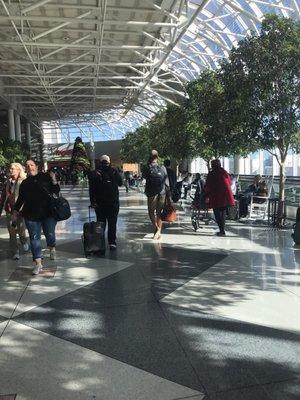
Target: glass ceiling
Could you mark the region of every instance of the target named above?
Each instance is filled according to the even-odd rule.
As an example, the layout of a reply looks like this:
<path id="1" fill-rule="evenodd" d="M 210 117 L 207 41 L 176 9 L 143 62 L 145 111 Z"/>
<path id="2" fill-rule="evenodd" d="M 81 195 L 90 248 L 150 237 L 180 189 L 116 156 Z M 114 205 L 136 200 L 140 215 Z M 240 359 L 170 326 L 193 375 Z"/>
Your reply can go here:
<path id="1" fill-rule="evenodd" d="M 43 128 L 45 143 L 73 142 L 76 136 L 82 136 L 84 141 L 96 141 L 122 138 L 127 131 L 133 130 L 147 120 L 168 103 L 179 104 L 186 96 L 184 87 L 186 82 L 197 77 L 204 68 L 216 68 L 221 58 L 227 57 L 232 46 L 250 32 L 258 33 L 264 14 L 273 13 L 295 19 L 300 18 L 300 0 L 165 0 L 161 1 L 139 0 L 79 0 L 75 2 L 70 0 L 28 0 L 8 1 L 0 0 L 0 77 L 2 85 L 2 98 L 30 120 L 39 123 Z"/>

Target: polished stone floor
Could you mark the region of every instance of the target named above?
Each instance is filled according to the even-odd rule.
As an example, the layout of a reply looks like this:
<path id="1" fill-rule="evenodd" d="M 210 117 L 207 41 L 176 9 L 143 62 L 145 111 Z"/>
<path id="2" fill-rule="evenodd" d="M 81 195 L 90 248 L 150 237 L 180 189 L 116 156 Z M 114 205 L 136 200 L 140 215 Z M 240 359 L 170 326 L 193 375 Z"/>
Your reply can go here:
<path id="1" fill-rule="evenodd" d="M 81 240 L 82 226 L 88 219 L 88 201 L 87 188 L 67 188 L 63 189 L 72 206 L 72 218 L 57 225 L 57 259 L 52 262 L 46 249 L 44 257 L 45 272 L 37 277 L 31 276 L 31 256 L 25 253 L 18 262 L 10 259 L 4 218 L 0 218 L 0 399 L 33 400 L 184 400 L 284 400 L 299 399 L 300 321 L 300 248 L 294 247 L 288 231 L 274 231 L 265 226 L 229 223 L 227 237 L 215 237 L 216 227 L 213 223 L 194 232 L 187 212 L 180 211 L 178 222 L 165 226 L 161 240 L 153 241 L 144 195 L 133 190 L 127 194 L 121 188 L 121 208 L 118 226 L 118 250 L 99 258 L 84 259 Z"/>

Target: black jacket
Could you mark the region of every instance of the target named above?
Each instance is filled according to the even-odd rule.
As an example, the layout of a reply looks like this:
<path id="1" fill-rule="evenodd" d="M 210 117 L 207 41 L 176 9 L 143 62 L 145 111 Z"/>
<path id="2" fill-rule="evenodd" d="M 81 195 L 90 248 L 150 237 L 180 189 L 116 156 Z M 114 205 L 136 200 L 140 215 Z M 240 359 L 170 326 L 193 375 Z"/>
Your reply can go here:
<path id="1" fill-rule="evenodd" d="M 89 178 L 89 190 L 90 200 L 91 204 L 103 205 L 107 205 L 119 202 L 119 191 L 118 187 L 122 185 L 122 178 L 120 174 L 115 168 L 109 167 L 108 169 L 104 169 L 100 168 L 90 173 Z"/>
<path id="2" fill-rule="evenodd" d="M 177 179 L 175 171 L 169 167 L 166 167 L 167 172 L 170 186 L 169 186 L 172 191 L 176 186 L 177 180 Z"/>
<path id="3" fill-rule="evenodd" d="M 20 211 L 21 209 L 22 216 L 26 219 L 34 221 L 41 221 L 51 216 L 50 207 L 50 197 L 46 191 L 50 192 L 48 193 L 59 194 L 60 188 L 58 184 L 53 185 L 51 177 L 50 178 L 49 174 L 41 172 L 34 176 L 29 176 L 21 183 L 19 191 L 19 196 L 13 210 Z"/>

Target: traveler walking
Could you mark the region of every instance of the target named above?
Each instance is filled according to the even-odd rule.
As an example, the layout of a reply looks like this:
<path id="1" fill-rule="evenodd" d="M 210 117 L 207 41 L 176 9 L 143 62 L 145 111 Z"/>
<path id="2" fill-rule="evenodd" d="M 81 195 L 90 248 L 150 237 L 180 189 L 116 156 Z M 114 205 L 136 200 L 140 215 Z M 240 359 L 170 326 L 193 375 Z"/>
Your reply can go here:
<path id="1" fill-rule="evenodd" d="M 225 226 L 226 210 L 228 206 L 234 206 L 235 202 L 231 189 L 231 179 L 229 174 L 221 167 L 220 160 L 212 160 L 211 165 L 212 169 L 209 171 L 204 189 L 209 199 L 208 204 L 210 208 L 213 208 L 215 218 L 219 228 L 219 232 L 217 232 L 217 236 L 225 236 Z"/>
<path id="2" fill-rule="evenodd" d="M 154 229 L 154 234 L 153 239 L 158 239 L 161 237 L 162 221 L 161 216 L 161 212 L 164 206 L 166 192 L 165 183 L 168 177 L 166 169 L 164 166 L 159 166 L 158 161 L 158 153 L 156 150 L 152 150 L 148 163 L 143 172 L 143 176 L 146 180 L 145 189 L 145 193 L 147 197 L 148 207 L 148 211 L 149 217 L 153 225 Z"/>
<path id="3" fill-rule="evenodd" d="M 50 251 L 50 259 L 54 260 L 56 256 L 55 247 L 56 244 L 55 229 L 57 221 L 52 216 L 50 206 L 51 194 L 58 194 L 60 190 L 54 171 L 47 173 L 38 171 L 38 166 L 34 160 L 27 160 L 26 163 L 27 178 L 20 184 L 19 196 L 14 207 L 14 218 L 16 219 L 19 214 L 20 210 L 25 220 L 25 223 L 29 233 L 32 254 L 35 265 L 33 269 L 33 274 L 36 275 L 43 269 L 42 261 L 41 228 L 45 236 L 47 245 Z"/>
<path id="4" fill-rule="evenodd" d="M 90 202 L 96 213 L 97 221 L 108 225 L 108 241 L 110 250 L 116 250 L 116 237 L 117 221 L 119 210 L 119 191 L 118 187 L 122 186 L 122 177 L 118 170 L 112 167 L 110 163 L 110 158 L 107 154 L 100 157 L 100 162 L 97 166 L 96 170 L 90 173 L 89 178 L 89 188 Z"/>
<path id="5" fill-rule="evenodd" d="M 129 171 L 125 171 L 124 174 L 124 181 L 126 192 L 127 194 L 129 191 L 130 183 L 130 179 L 131 175 Z"/>
<path id="6" fill-rule="evenodd" d="M 9 177 L 5 183 L 2 192 L 0 200 L 0 217 L 4 208 L 6 214 L 7 230 L 8 228 L 10 243 L 10 249 L 13 255 L 13 259 L 18 260 L 20 257 L 19 248 L 17 238 L 17 233 L 25 253 L 29 250 L 29 246 L 26 238 L 24 220 L 20 214 L 14 221 L 13 218 L 13 209 L 19 195 L 19 191 L 21 183 L 26 177 L 24 170 L 21 164 L 17 163 L 10 164 Z"/>

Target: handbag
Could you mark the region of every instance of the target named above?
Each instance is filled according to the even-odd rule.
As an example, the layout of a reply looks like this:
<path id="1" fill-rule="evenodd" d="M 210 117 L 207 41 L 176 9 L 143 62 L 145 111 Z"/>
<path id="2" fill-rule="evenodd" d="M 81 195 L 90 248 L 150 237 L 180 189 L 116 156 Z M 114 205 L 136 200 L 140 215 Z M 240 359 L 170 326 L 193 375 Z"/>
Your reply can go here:
<path id="1" fill-rule="evenodd" d="M 171 200 L 169 196 L 167 196 L 166 199 L 164 206 L 161 212 L 161 217 L 162 221 L 169 222 L 175 222 L 177 218 L 176 209 L 172 203 L 171 204 Z"/>
<path id="2" fill-rule="evenodd" d="M 61 221 L 69 219 L 71 215 L 71 211 L 69 203 L 67 199 L 66 199 L 62 196 L 56 196 L 48 191 L 45 187 L 38 182 L 37 182 L 40 187 L 46 192 L 50 199 L 49 204 L 50 212 L 52 217 L 57 221 Z"/>
<path id="3" fill-rule="evenodd" d="M 50 211 L 53 218 L 57 221 L 61 221 L 69 219 L 71 215 L 71 211 L 70 206 L 68 200 L 61 196 L 56 197 L 52 195 L 50 195 Z"/>

